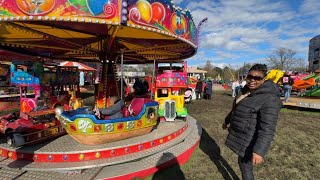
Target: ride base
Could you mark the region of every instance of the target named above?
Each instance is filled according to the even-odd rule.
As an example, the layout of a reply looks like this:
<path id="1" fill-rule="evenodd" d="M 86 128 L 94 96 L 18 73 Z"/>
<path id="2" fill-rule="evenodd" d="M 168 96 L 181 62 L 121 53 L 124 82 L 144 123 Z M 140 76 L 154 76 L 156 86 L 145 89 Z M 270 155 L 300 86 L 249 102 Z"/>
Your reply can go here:
<path id="1" fill-rule="evenodd" d="M 283 105 L 286 106 L 296 107 L 300 108 L 315 109 L 320 109 L 320 98 L 318 97 L 290 97 L 288 102 L 283 102 Z"/>
<path id="2" fill-rule="evenodd" d="M 34 145 L 17 148 L 13 148 L 7 145 L 4 140 L 0 142 L 0 179 L 83 179 L 131 179 L 135 177 L 142 178 L 153 174 L 160 169 L 174 163 L 182 164 L 188 161 L 192 154 L 200 139 L 201 133 L 201 127 L 194 118 L 188 116 L 186 121 L 178 120 L 171 122 L 167 122 L 161 121 L 157 127 L 149 134 L 120 141 L 99 145 L 92 146 L 80 144 L 67 135 L 48 141 Z"/>

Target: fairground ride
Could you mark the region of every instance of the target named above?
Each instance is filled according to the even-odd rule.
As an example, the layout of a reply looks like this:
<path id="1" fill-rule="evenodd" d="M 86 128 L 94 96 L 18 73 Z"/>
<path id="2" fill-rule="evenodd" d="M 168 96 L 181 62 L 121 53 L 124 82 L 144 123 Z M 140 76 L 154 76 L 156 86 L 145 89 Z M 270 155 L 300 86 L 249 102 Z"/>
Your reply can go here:
<path id="1" fill-rule="evenodd" d="M 155 70 L 157 71 L 154 86 L 154 99 L 159 102 L 159 116 L 164 117 L 166 121 L 174 121 L 177 117 L 181 117 L 184 120 L 187 116 L 187 110 L 184 104 L 185 102 L 184 98 L 185 96 L 185 92 L 188 86 L 187 73 L 187 66 L 186 62 L 177 64 L 167 63 L 162 65 L 157 62 Z"/>

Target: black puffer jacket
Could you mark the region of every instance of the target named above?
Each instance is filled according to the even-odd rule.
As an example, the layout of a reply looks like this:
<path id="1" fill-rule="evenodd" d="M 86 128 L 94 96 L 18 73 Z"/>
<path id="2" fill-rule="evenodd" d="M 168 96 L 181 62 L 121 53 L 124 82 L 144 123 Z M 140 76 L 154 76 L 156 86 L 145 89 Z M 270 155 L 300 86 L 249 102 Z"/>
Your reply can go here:
<path id="1" fill-rule="evenodd" d="M 226 145 L 237 154 L 242 157 L 246 155 L 250 155 L 249 153 L 255 152 L 261 156 L 265 156 L 268 149 L 275 133 L 278 116 L 280 110 L 282 105 L 280 98 L 280 93 L 278 88 L 276 84 L 271 81 L 266 81 L 255 91 L 235 105 L 225 120 L 226 125 L 230 123 L 229 134 L 226 141 Z M 246 93 L 248 90 L 247 86 L 244 87 L 242 93 Z"/>

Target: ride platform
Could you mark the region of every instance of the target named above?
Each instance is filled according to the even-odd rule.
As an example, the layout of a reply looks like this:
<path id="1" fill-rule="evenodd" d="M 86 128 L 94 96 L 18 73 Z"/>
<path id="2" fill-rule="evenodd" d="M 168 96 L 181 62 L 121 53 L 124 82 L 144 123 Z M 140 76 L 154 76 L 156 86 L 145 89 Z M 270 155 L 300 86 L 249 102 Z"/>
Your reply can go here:
<path id="1" fill-rule="evenodd" d="M 149 134 L 106 144 L 92 146 L 80 144 L 68 135 L 66 135 L 42 143 L 16 148 L 10 147 L 2 140 L 0 143 L 0 179 L 57 179 L 61 178 L 68 179 L 130 179 L 136 177 L 145 177 L 150 175 L 162 168 L 173 163 L 186 163 L 200 140 L 201 132 L 201 127 L 194 118 L 188 116 L 186 121 L 178 120 L 171 122 L 160 121 L 157 127 Z"/>
<path id="2" fill-rule="evenodd" d="M 288 102 L 283 102 L 283 105 L 286 106 L 296 107 L 303 108 L 316 109 L 320 109 L 320 98 L 318 97 L 290 97 Z"/>

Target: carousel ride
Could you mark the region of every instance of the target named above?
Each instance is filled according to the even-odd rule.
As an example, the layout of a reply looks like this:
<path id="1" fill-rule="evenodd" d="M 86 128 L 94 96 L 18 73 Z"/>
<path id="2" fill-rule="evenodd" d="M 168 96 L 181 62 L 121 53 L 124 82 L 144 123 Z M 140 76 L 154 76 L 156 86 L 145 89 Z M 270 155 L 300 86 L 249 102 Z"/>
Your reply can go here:
<path id="1" fill-rule="evenodd" d="M 2 140 L 0 144 L 1 172 L 11 178 L 30 178 L 35 177 L 39 179 L 58 178 L 65 178 L 65 173 L 69 174 L 68 179 L 128 179 L 136 177 L 144 177 L 154 173 L 159 169 L 175 162 L 184 163 L 189 159 L 200 138 L 201 128 L 193 117 L 187 116 L 186 121 L 178 120 L 172 122 L 158 121 L 159 102 L 145 98 L 134 98 L 128 107 L 122 108 L 123 113 L 121 118 L 112 119 L 106 118 L 102 119 L 95 116 L 92 111 L 92 107 L 109 108 L 113 105 L 111 98 L 115 96 L 125 99 L 122 93 L 123 84 L 116 81 L 115 70 L 115 64 L 120 64 L 122 69 L 124 64 L 166 63 L 179 62 L 196 54 L 199 40 L 199 30 L 205 19 L 196 26 L 190 13 L 174 6 L 172 2 L 167 0 L 155 0 L 151 2 L 146 0 L 117 0 L 99 1 L 46 0 L 42 1 L 26 0 L 0 1 L 0 60 L 12 60 L 48 63 L 59 61 L 71 61 L 100 63 L 100 83 L 95 86 L 95 104 L 72 110 L 60 108 L 56 108 L 56 117 L 68 134 L 57 138 L 27 146 L 11 147 Z"/>

